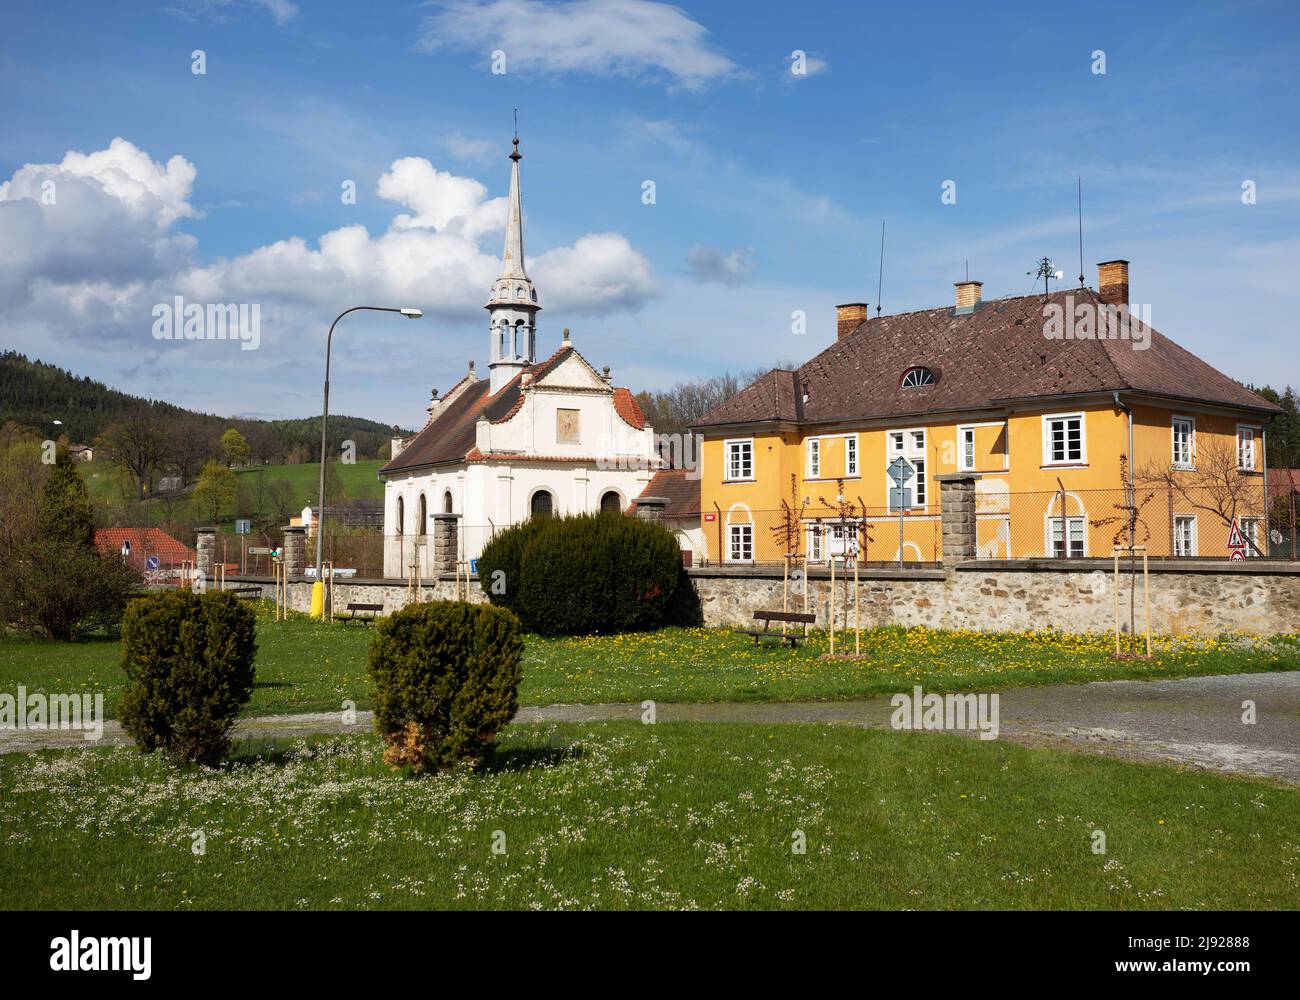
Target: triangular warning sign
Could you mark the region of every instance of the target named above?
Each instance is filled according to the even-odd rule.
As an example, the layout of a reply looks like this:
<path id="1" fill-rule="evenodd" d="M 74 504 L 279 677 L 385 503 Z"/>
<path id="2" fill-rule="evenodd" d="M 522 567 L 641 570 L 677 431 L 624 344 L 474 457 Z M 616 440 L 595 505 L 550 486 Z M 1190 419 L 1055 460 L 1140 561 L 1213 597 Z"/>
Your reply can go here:
<path id="1" fill-rule="evenodd" d="M 1227 546 L 1230 549 L 1244 548 L 1245 544 L 1237 522 L 1234 518 L 1231 526 Z"/>

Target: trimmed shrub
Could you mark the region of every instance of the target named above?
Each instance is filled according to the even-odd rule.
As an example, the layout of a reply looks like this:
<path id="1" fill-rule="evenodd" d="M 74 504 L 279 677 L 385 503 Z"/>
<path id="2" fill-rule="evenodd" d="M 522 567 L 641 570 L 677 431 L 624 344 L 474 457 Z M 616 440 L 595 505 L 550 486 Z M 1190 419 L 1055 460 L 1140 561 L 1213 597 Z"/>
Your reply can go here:
<path id="1" fill-rule="evenodd" d="M 385 741 L 384 761 L 394 767 L 409 765 L 412 771 L 479 768 L 488 760 L 500 732 L 517 710 L 517 688 L 522 675 L 522 643 L 518 618 L 507 609 L 449 601 L 409 605 L 376 623 L 366 668 L 372 680 L 375 730 Z"/>
<path id="2" fill-rule="evenodd" d="M 122 665 L 130 681 L 120 708 L 121 724 L 146 754 L 160 749 L 176 762 L 214 766 L 229 753 L 231 728 L 241 707 L 250 700 L 254 679 L 255 615 L 252 607 L 229 593 L 215 592 L 199 595 L 186 590 L 159 592 L 130 602 L 122 622 Z"/>
<path id="3" fill-rule="evenodd" d="M 550 521 L 545 518 L 534 518 L 514 525 L 498 533 L 487 543 L 477 561 L 479 584 L 493 605 L 509 609 L 523 619 L 523 607 L 520 598 L 522 581 L 521 568 L 523 549 Z"/>
<path id="4" fill-rule="evenodd" d="M 521 585 L 519 597 L 525 628 L 543 635 L 570 635 L 632 631 L 657 627 L 662 623 L 677 587 L 681 568 L 680 549 L 671 532 L 658 523 L 622 515 L 586 514 L 543 521 L 535 536 L 523 546 L 520 571 Z"/>

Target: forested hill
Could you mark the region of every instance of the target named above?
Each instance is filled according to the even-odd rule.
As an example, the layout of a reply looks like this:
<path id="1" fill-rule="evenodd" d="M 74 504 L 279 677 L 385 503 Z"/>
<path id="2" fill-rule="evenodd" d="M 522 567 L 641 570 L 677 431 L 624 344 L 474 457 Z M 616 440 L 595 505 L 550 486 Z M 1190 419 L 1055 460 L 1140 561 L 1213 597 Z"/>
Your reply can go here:
<path id="1" fill-rule="evenodd" d="M 88 377 L 79 377 L 63 369 L 11 351 L 0 353 L 0 425 L 11 420 L 46 436 L 64 433 L 73 444 L 91 444 L 107 427 L 124 416 L 146 408 L 160 419 L 191 421 L 205 429 L 219 432 L 234 426 L 251 444 L 254 460 L 276 462 L 311 460 L 319 452 L 320 416 L 266 421 L 193 412 L 161 400 L 151 400 L 124 393 Z M 342 440 L 355 440 L 359 457 L 374 457 L 393 435 L 390 425 L 362 418 L 330 414 L 330 449 L 336 449 Z M 54 426 L 55 419 L 62 421 L 62 428 Z"/>

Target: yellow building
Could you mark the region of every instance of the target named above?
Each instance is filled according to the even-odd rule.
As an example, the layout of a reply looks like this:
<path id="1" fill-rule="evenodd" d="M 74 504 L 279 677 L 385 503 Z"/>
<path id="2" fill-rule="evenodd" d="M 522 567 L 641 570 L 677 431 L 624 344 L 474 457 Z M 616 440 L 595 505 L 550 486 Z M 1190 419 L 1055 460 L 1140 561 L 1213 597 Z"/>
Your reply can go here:
<path id="1" fill-rule="evenodd" d="M 954 306 L 870 318 L 865 303 L 837 306 L 837 340 L 797 370 L 772 370 L 700 420 L 702 528 L 709 559 L 722 562 L 778 561 L 789 551 L 819 562 L 841 554 L 884 563 L 901 558 L 913 562 L 941 562 L 940 485 L 946 478 L 974 477 L 977 555 L 984 558 L 1100 557 L 1132 539 L 1156 557 L 1242 558 L 1266 552 L 1264 435 L 1266 422 L 1279 409 L 1170 341 L 1150 326 L 1150 307 L 1129 303 L 1127 260 L 1100 264 L 1098 289 L 1082 288 L 982 302 L 980 281 L 958 282 Z M 909 477 L 901 493 L 888 475 L 891 463 Z"/>

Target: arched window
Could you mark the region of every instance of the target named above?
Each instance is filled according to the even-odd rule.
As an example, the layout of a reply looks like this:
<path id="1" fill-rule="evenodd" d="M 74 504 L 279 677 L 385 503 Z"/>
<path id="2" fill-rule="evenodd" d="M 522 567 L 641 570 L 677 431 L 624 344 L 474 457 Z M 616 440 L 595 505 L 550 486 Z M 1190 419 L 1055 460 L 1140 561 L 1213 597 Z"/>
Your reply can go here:
<path id="1" fill-rule="evenodd" d="M 545 490 L 539 490 L 533 496 L 531 502 L 531 513 L 533 517 L 546 518 L 551 517 L 553 512 L 553 499 L 551 493 Z"/>
<path id="2" fill-rule="evenodd" d="M 443 512 L 448 514 L 453 513 L 453 500 L 451 491 L 447 490 L 444 494 L 443 501 Z"/>
<path id="3" fill-rule="evenodd" d="M 396 533 L 400 535 L 404 534 L 404 498 L 399 496 L 397 503 L 396 516 Z"/>
<path id="4" fill-rule="evenodd" d="M 427 533 L 427 525 L 428 519 L 427 502 L 425 493 L 421 492 L 419 498 L 419 503 L 418 507 L 419 515 L 419 521 L 416 534 L 422 536 Z"/>
<path id="5" fill-rule="evenodd" d="M 524 321 L 520 320 L 515 323 L 514 349 L 513 356 L 518 357 L 522 356 L 525 346 L 526 331 Z"/>
<path id="6" fill-rule="evenodd" d="M 934 375 L 928 368 L 917 366 L 908 369 L 904 372 L 901 382 L 901 388 L 916 388 L 935 385 Z"/>
<path id="7" fill-rule="evenodd" d="M 508 325 L 503 319 L 498 326 L 498 357 L 502 358 L 506 357 L 507 345 L 507 333 Z"/>
<path id="8" fill-rule="evenodd" d="M 622 505 L 620 494 L 615 490 L 611 490 L 602 495 L 600 502 L 600 513 L 621 513 Z"/>

